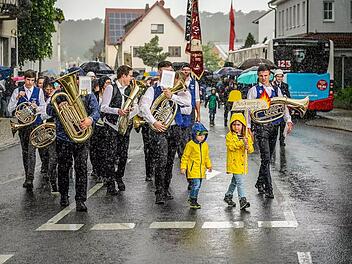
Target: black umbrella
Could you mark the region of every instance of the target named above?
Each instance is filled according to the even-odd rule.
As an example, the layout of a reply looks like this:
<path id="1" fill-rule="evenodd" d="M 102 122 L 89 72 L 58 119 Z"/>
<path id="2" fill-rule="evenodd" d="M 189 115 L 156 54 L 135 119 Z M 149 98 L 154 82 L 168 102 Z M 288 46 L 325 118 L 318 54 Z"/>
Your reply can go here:
<path id="1" fill-rule="evenodd" d="M 267 65 L 272 69 L 278 67 L 271 61 L 266 59 L 260 58 L 255 58 L 251 59 L 248 59 L 241 63 L 238 68 L 244 70 L 250 68 L 254 66 L 258 66 L 262 64 L 266 64 Z"/>

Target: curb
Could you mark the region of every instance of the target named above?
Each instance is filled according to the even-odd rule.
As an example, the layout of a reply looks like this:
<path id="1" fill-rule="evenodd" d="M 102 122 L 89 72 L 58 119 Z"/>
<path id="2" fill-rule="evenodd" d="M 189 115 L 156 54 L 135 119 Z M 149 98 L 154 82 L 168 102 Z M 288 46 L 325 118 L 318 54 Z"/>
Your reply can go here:
<path id="1" fill-rule="evenodd" d="M 19 140 L 17 141 L 12 142 L 1 144 L 0 145 L 0 151 L 2 151 L 15 146 L 21 143 L 20 142 Z"/>
<path id="2" fill-rule="evenodd" d="M 341 131 L 352 132 L 352 128 L 345 128 L 340 126 L 321 124 L 319 124 L 319 121 L 317 120 L 312 120 L 304 122 L 304 123 L 309 126 L 325 128 L 339 130 Z M 331 120 L 337 122 L 337 121 L 332 118 L 321 117 L 323 118 L 321 119 L 326 119 Z M 314 122 L 314 121 L 318 121 L 318 122 Z"/>

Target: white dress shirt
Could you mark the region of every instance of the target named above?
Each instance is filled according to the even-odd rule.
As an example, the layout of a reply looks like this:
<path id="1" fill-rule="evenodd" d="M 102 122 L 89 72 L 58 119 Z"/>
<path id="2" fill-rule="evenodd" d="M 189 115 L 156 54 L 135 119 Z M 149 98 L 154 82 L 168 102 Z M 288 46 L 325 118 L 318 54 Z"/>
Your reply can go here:
<path id="1" fill-rule="evenodd" d="M 16 109 L 18 101 L 17 97 L 19 93 L 19 88 L 16 88 L 12 94 L 12 95 L 9 102 L 8 109 L 9 113 L 11 113 Z M 41 113 L 45 113 L 45 109 L 46 105 L 44 97 L 44 94 L 42 89 L 39 89 L 39 104 L 37 112 L 43 114 Z M 31 88 L 26 88 L 24 85 L 24 88 L 26 95 L 27 98 L 28 102 L 32 94 L 34 87 L 33 85 Z"/>
<path id="2" fill-rule="evenodd" d="M 250 88 L 247 94 L 247 99 L 256 99 L 257 97 L 257 91 L 256 86 L 252 86 L 254 87 Z M 265 90 L 269 97 L 271 97 L 272 93 L 273 92 L 275 91 L 273 87 L 271 85 L 267 86 L 260 84 L 260 85 L 264 87 Z M 285 122 L 290 122 L 292 123 L 291 117 L 288 109 L 286 105 L 285 109 L 284 118 Z M 283 97 L 283 95 L 280 88 L 278 88 L 277 95 L 277 96 L 282 97 Z M 251 128 L 251 122 L 250 117 L 249 115 L 249 120 L 247 120 L 247 127 L 250 128 Z"/>
<path id="3" fill-rule="evenodd" d="M 103 93 L 101 105 L 100 110 L 101 112 L 105 113 L 118 115 L 118 111 L 120 108 L 111 107 L 109 106 L 111 102 L 113 94 L 113 87 L 112 85 L 108 85 L 105 89 Z M 123 87 L 119 82 L 120 81 L 116 80 L 116 84 L 122 96 L 122 101 L 121 105 L 123 106 L 125 102 L 125 90 L 128 86 Z M 138 114 L 139 110 L 138 104 L 134 100 L 132 110 L 129 114 L 129 119 L 133 118 L 134 116 Z M 118 127 L 118 123 L 115 125 L 111 123 L 104 117 L 103 121 L 115 129 Z"/>
<path id="4" fill-rule="evenodd" d="M 151 125 L 155 123 L 157 121 L 152 114 L 150 110 L 151 107 L 154 99 L 154 86 L 150 86 L 145 93 L 141 98 L 140 103 L 140 114 L 146 122 Z M 182 91 L 172 95 L 171 100 L 176 103 L 182 107 L 180 109 L 182 114 L 186 114 L 190 115 L 192 111 L 191 99 L 191 95 L 189 91 L 188 90 L 186 91 Z M 175 125 L 175 121 L 174 120 L 171 125 Z"/>

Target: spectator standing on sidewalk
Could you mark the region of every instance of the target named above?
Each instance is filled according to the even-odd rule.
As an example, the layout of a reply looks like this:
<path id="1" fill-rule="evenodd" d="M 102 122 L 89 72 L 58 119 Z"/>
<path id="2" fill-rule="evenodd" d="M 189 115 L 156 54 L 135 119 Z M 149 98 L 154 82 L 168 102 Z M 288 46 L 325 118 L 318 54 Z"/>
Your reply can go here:
<path id="1" fill-rule="evenodd" d="M 214 126 L 215 124 L 214 119 L 215 121 L 216 109 L 219 108 L 220 110 L 220 100 L 215 88 L 211 88 L 211 93 L 207 98 L 205 102 L 205 106 L 206 108 L 209 103 L 208 109 L 209 107 L 209 114 L 210 126 Z"/>

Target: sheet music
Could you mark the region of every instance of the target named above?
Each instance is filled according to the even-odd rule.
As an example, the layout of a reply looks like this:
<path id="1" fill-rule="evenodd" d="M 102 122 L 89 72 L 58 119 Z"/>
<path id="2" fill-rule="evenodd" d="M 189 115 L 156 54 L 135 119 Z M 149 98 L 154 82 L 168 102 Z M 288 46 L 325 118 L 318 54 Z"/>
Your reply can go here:
<path id="1" fill-rule="evenodd" d="M 163 70 L 161 79 L 160 86 L 166 88 L 172 88 L 174 84 L 175 74 L 175 72 L 171 71 L 169 71 Z"/>

